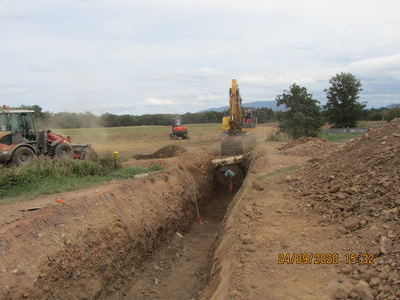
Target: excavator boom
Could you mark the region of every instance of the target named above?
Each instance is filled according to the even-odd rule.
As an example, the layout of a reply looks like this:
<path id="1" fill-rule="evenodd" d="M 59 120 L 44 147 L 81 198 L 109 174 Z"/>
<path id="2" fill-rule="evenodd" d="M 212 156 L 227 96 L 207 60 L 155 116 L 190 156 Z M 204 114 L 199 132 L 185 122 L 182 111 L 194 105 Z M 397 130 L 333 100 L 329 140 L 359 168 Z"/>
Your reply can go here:
<path id="1" fill-rule="evenodd" d="M 239 87 L 236 79 L 232 79 L 231 86 L 229 90 L 230 103 L 229 116 L 223 117 L 222 124 L 222 128 L 223 132 L 221 136 L 221 155 L 225 156 L 228 155 L 238 155 L 243 153 L 243 138 L 246 134 L 247 129 L 250 125 L 254 128 L 256 123 L 256 119 L 254 115 L 254 108 L 253 111 L 253 115 L 247 114 L 246 121 L 244 114 L 244 109 L 242 105 L 242 99 L 239 91 Z M 242 129 L 246 126 L 245 130 Z"/>

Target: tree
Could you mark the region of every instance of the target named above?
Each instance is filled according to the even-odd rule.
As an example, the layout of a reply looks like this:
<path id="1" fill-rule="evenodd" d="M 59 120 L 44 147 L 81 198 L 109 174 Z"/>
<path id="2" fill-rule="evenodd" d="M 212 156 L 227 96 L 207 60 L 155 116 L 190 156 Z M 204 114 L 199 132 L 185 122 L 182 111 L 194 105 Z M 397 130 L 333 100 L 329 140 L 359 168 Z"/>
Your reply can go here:
<path id="1" fill-rule="evenodd" d="M 304 136 L 317 136 L 323 123 L 319 106 L 318 107 L 319 102 L 314 99 L 312 95 L 308 93 L 306 88 L 293 83 L 290 87 L 290 91 L 284 90 L 283 94 L 277 96 L 276 100 L 278 106 L 285 105 L 288 110 L 278 113 L 279 126 L 281 130 L 293 138 L 298 138 Z"/>
<path id="2" fill-rule="evenodd" d="M 324 108 L 327 112 L 328 122 L 337 128 L 348 127 L 352 128 L 356 126 L 359 119 L 366 104 L 358 101 L 360 92 L 362 91 L 362 84 L 352 73 L 343 73 L 343 72 L 332 77 L 329 82 L 331 86 L 327 89 L 324 90 L 326 93 L 328 101 Z"/>

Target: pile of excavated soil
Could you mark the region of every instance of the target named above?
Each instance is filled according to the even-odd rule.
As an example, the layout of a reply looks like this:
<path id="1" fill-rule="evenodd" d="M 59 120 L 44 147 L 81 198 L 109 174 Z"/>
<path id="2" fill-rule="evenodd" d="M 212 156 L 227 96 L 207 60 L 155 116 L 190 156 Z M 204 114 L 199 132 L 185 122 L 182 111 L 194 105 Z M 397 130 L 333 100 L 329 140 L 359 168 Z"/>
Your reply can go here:
<path id="1" fill-rule="evenodd" d="M 353 268 L 344 268 L 343 273 L 349 275 L 353 281 L 349 284 L 356 284 L 363 287 L 368 295 L 364 299 L 371 299 L 372 295 L 379 299 L 398 299 L 400 295 L 400 119 L 395 119 L 382 128 L 374 129 L 354 140 L 323 160 L 315 161 L 298 172 L 297 177 L 287 179 L 295 185 L 293 189 L 308 202 L 307 206 L 311 206 L 318 211 L 326 222 L 341 224 L 339 230 L 365 246 L 366 253 L 373 253 L 377 257 L 372 265 L 355 264 Z M 353 297 L 351 288 L 342 287 L 337 291 L 346 297 Z"/>
<path id="2" fill-rule="evenodd" d="M 294 155 L 301 156 L 307 156 L 320 157 L 330 153 L 338 149 L 338 145 L 332 142 L 325 139 L 310 137 L 302 137 L 291 142 L 279 148 L 280 152 L 284 154 Z"/>
<path id="3" fill-rule="evenodd" d="M 35 299 L 109 299 L 111 294 L 121 299 L 123 289 L 133 276 L 139 274 L 142 262 L 151 255 L 160 245 L 174 237 L 176 232 L 184 232 L 191 226 L 196 215 L 194 196 L 201 202 L 211 195 L 213 187 L 213 171 L 210 157 L 207 153 L 197 152 L 187 152 L 179 157 L 174 167 L 143 178 L 114 182 L 81 190 L 40 197 L 31 201 L 21 202 L 1 206 L 0 215 L 0 299 L 18 299 L 22 298 Z M 33 211 L 26 211 L 31 207 L 38 207 Z"/>
<path id="4" fill-rule="evenodd" d="M 144 155 L 140 154 L 135 156 L 135 158 L 140 159 L 150 159 L 167 158 L 174 157 L 186 152 L 188 151 L 184 148 L 176 145 L 168 145 L 164 147 L 159 149 L 153 153 L 148 155 Z"/>

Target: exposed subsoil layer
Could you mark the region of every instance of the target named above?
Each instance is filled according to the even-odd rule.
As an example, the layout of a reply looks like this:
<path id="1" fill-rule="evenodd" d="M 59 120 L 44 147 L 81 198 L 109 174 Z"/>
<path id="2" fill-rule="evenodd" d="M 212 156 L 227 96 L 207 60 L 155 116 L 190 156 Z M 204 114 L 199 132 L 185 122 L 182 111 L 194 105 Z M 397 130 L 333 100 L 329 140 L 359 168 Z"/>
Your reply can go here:
<path id="1" fill-rule="evenodd" d="M 153 252 L 178 232 L 190 227 L 195 216 L 195 208 L 193 200 L 193 190 L 199 201 L 207 199 L 213 191 L 213 172 L 209 156 L 204 153 L 184 153 L 173 168 L 145 178 L 112 183 L 94 188 L 44 197 L 28 202 L 2 206 L 0 222 L 0 267 L 0 299 L 28 298 L 53 299 L 105 298 L 126 287 L 127 282 L 136 275 L 142 262 L 152 256 Z M 19 210 L 28 206 L 42 208 L 28 213 Z M 63 204 L 54 202 L 63 199 Z"/>
<path id="2" fill-rule="evenodd" d="M 193 299 L 197 298 L 202 287 L 206 284 L 208 277 L 210 260 L 213 252 L 217 235 L 220 227 L 219 226 L 225 215 L 227 207 L 233 196 L 233 194 L 223 190 L 219 190 L 214 192 L 200 208 L 200 213 L 201 217 L 205 222 L 194 222 L 191 228 L 185 232 L 178 232 L 171 241 L 161 246 L 151 259 L 145 262 L 140 268 L 140 273 L 133 277 L 131 283 L 126 290 L 122 292 L 123 297 L 121 297 L 121 292 L 116 293 L 111 299 Z"/>
<path id="3" fill-rule="evenodd" d="M 149 159 L 166 158 L 173 157 L 181 154 L 186 152 L 188 151 L 184 148 L 180 146 L 174 145 L 168 145 L 166 146 L 161 148 L 154 152 L 154 153 L 147 155 L 140 154 L 135 156 L 138 159 Z"/>

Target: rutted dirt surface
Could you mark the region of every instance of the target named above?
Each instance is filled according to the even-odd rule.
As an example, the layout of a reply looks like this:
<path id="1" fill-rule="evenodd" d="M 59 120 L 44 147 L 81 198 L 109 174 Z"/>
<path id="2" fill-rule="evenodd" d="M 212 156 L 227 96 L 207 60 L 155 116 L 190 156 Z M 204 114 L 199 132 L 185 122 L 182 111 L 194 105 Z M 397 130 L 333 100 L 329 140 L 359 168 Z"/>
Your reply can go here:
<path id="1" fill-rule="evenodd" d="M 338 145 L 328 140 L 321 138 L 306 137 L 302 137 L 280 147 L 279 149 L 283 154 L 287 154 L 300 156 L 304 156 L 319 157 L 324 156 L 332 152 L 336 152 L 339 147 Z"/>

